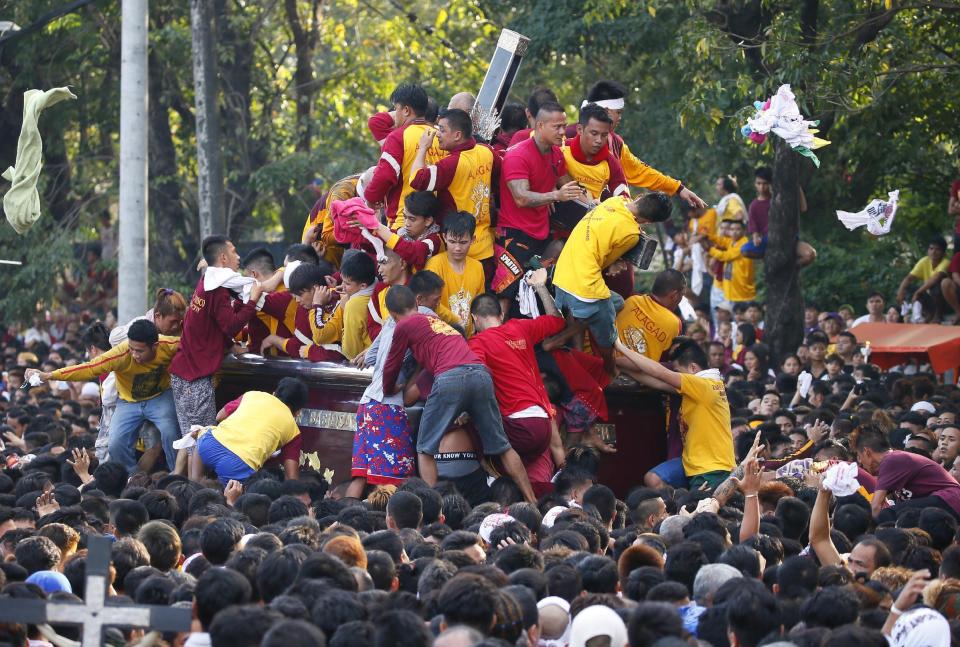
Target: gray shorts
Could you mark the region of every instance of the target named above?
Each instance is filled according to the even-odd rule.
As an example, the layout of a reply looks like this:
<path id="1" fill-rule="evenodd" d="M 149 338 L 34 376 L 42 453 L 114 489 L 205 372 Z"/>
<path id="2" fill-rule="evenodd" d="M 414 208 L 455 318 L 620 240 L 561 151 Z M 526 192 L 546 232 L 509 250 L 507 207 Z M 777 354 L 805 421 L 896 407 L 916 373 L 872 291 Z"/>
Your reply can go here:
<path id="1" fill-rule="evenodd" d="M 618 293 L 611 293 L 611 297 L 591 302 L 584 301 L 558 287 L 557 286 L 555 299 L 556 307 L 562 312 L 568 309 L 575 319 L 586 323 L 598 345 L 605 348 L 613 347 L 618 336 L 615 323 L 617 311 L 623 307 L 623 300 Z"/>
<path id="2" fill-rule="evenodd" d="M 181 436 L 189 434 L 192 425 L 211 426 L 216 425 L 216 412 L 215 395 L 212 377 L 206 377 L 191 381 L 184 380 L 175 375 L 171 375 L 170 379 Z"/>

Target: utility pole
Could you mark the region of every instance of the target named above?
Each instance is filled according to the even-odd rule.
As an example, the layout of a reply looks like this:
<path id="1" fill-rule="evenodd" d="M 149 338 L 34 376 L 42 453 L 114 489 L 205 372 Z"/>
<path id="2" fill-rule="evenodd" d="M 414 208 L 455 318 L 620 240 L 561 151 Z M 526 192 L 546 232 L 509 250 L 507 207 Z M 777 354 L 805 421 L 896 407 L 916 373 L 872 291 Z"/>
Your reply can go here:
<path id="1" fill-rule="evenodd" d="M 148 260 L 148 99 L 148 0 L 122 0 L 121 65 L 119 207 L 118 321 L 125 322 L 142 315 L 147 309 Z"/>
<path id="2" fill-rule="evenodd" d="M 190 7 L 192 43 L 192 55 L 195 97 L 195 112 L 198 168 L 198 198 L 200 231 L 201 239 L 212 234 L 227 234 L 224 205 L 223 168 L 220 141 L 220 129 L 217 104 L 217 77 L 213 49 L 213 37 L 211 23 L 210 0 L 190 0 Z"/>

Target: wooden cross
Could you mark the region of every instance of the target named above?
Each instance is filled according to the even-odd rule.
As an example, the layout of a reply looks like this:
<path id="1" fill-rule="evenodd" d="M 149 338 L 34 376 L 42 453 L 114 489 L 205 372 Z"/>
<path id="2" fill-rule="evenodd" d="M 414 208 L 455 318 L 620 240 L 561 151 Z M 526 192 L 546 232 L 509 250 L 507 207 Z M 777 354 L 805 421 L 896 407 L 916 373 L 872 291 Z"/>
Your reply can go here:
<path id="1" fill-rule="evenodd" d="M 84 604 L 22 599 L 4 599 L 0 607 L 0 622 L 39 624 L 49 623 L 56 624 L 83 625 L 81 643 L 84 647 L 99 647 L 102 643 L 102 633 L 105 626 L 119 626 L 143 628 L 150 630 L 186 632 L 190 630 L 192 615 L 190 609 L 184 609 L 156 606 L 117 605 L 108 603 L 106 597 L 109 581 L 109 571 L 111 543 L 107 537 L 90 536 L 87 543 L 85 598 Z"/>

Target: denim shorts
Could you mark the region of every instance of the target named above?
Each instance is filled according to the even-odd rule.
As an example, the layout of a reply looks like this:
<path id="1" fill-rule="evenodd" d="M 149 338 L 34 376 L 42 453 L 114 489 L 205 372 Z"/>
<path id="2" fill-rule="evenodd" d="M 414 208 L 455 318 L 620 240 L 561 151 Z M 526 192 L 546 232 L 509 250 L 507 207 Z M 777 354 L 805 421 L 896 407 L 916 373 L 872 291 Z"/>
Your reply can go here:
<path id="1" fill-rule="evenodd" d="M 592 302 L 586 302 L 565 291 L 557 286 L 555 299 L 556 307 L 562 312 L 568 308 L 575 319 L 582 321 L 587 324 L 594 339 L 599 346 L 606 348 L 613 347 L 618 336 L 615 323 L 617 310 L 623 307 L 623 300 L 621 296 L 612 292 L 610 297 Z"/>

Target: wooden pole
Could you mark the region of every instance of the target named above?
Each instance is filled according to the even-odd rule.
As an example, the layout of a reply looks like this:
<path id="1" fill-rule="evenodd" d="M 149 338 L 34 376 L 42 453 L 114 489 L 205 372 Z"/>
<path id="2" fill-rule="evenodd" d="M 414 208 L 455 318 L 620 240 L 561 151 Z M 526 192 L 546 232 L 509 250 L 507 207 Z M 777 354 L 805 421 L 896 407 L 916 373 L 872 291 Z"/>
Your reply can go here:
<path id="1" fill-rule="evenodd" d="M 122 0 L 120 131 L 118 311 L 118 320 L 122 322 L 140 316 L 147 310 L 148 258 L 148 132 L 148 0 Z"/>

